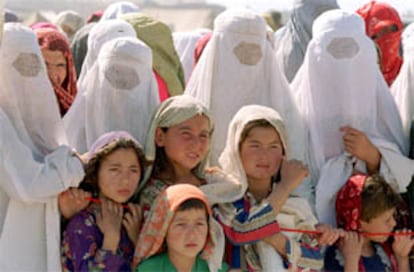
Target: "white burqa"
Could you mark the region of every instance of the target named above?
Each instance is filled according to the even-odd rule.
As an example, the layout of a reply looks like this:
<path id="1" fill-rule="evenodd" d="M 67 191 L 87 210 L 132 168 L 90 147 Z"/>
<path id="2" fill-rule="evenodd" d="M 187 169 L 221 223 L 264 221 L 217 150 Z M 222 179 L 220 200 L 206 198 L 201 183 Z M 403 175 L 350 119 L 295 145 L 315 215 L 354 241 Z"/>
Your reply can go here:
<path id="1" fill-rule="evenodd" d="M 172 34 L 175 48 L 180 59 L 184 72 L 185 82 L 188 82 L 193 69 L 195 63 L 194 54 L 195 48 L 198 41 L 201 38 L 211 30 L 205 29 L 197 29 L 199 30 L 184 32 L 175 32 Z"/>
<path id="2" fill-rule="evenodd" d="M 133 3 L 129 1 L 120 1 L 111 4 L 105 9 L 100 21 L 105 21 L 109 20 L 118 19 L 123 15 L 129 13 L 139 12 L 140 8 L 136 5 Z"/>
<path id="3" fill-rule="evenodd" d="M 397 77 L 393 83 L 391 87 L 391 92 L 394 97 L 402 119 L 404 134 L 407 142 L 409 142 L 410 135 L 410 131 L 414 117 L 414 23 L 412 23 L 408 26 L 407 26 L 403 33 L 402 46 L 403 44 L 403 64 Z"/>
<path id="4" fill-rule="evenodd" d="M 126 130 L 140 142 L 144 144 L 146 135 L 152 115 L 159 103 L 158 88 L 152 69 L 152 53 L 149 47 L 135 37 L 121 37 L 105 43 L 100 52 L 98 59 L 86 77 L 86 89 L 82 98 L 83 102 L 77 107 L 72 109 L 72 123 L 65 123 L 71 130 L 68 134 L 76 136 L 70 139 L 71 145 L 81 152 L 86 152 L 99 137 L 104 133 L 116 130 Z"/>
<path id="5" fill-rule="evenodd" d="M 86 86 L 87 82 L 85 80 L 86 76 L 91 69 L 98 57 L 100 50 L 105 43 L 113 39 L 120 37 L 136 37 L 136 33 L 133 27 L 128 23 L 121 19 L 112 19 L 114 20 L 101 21 L 94 26 L 91 30 L 88 37 L 87 46 L 87 53 L 85 57 L 77 83 L 78 89 L 78 93 L 84 93 Z"/>
<path id="6" fill-rule="evenodd" d="M 36 36 L 32 30 L 18 23 L 6 23 L 4 27 L 4 37 L 0 50 L 0 146 L 0 271 L 57 271 L 61 270 L 60 259 L 60 220 L 56 195 L 72 186 L 76 187 L 83 177 L 84 173 L 81 163 L 73 154 L 67 143 L 53 88 L 48 78 L 46 69 Z"/>
<path id="7" fill-rule="evenodd" d="M 366 167 L 363 161 L 358 161 L 344 151 L 343 138 L 340 128 L 347 125 L 364 132 L 379 150 L 382 156 L 380 172 L 395 189 L 401 192 L 405 191 L 414 171 L 414 163 L 403 156 L 408 151 L 404 140 L 400 117 L 392 97 L 379 71 L 375 47 L 372 41 L 366 36 L 364 22 L 359 16 L 352 13 L 340 10 L 332 10 L 324 13 L 313 24 L 313 38 L 309 44 L 304 62 L 293 82 L 291 87 L 295 92 L 299 108 L 308 128 L 308 162 L 311 168 L 312 181 L 316 183 L 315 208 L 320 221 L 335 225 L 335 200 L 337 192 L 354 170 L 366 172 Z M 312 204 L 314 199 L 309 199 Z"/>
<path id="8" fill-rule="evenodd" d="M 238 9 L 229 9 L 218 16 L 214 22 L 214 32 L 191 76 L 186 88 L 185 93 L 200 99 L 210 111 L 216 125 L 212 142 L 211 157 L 211 165 L 217 165 L 219 156 L 224 149 L 228 125 L 234 114 L 243 106 L 253 104 L 268 106 L 278 111 L 286 122 L 289 139 L 292 149 L 292 157 L 302 160 L 303 142 L 302 123 L 290 92 L 289 87 L 277 64 L 271 44 L 267 39 L 266 23 L 262 17 L 250 10 Z"/>
<path id="9" fill-rule="evenodd" d="M 292 82 L 293 79 L 303 62 L 307 46 L 312 37 L 312 26 L 315 19 L 325 11 L 340 8 L 335 0 L 294 0 L 293 9 L 289 19 L 285 26 L 275 33 L 275 49 L 278 62 L 280 63 L 288 82 Z"/>

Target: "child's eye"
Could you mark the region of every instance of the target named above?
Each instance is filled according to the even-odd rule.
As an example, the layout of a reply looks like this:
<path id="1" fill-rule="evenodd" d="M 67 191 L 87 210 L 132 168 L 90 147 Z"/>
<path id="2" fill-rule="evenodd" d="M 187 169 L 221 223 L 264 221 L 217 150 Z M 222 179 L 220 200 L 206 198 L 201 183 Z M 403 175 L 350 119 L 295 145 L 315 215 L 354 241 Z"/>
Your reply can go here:
<path id="1" fill-rule="evenodd" d="M 120 169 L 116 168 L 110 168 L 109 171 L 114 172 L 116 172 Z"/>

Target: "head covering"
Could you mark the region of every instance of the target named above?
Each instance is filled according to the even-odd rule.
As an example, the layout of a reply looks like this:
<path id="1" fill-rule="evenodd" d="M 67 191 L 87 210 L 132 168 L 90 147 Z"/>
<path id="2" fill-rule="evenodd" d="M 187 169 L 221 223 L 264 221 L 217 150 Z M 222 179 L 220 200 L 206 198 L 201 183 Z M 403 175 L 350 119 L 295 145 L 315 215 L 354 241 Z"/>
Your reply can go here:
<path id="1" fill-rule="evenodd" d="M 47 49 L 53 51 L 58 51 L 62 52 L 66 60 L 67 64 L 66 68 L 67 72 L 66 78 L 61 86 L 60 86 L 51 80 L 59 104 L 60 112 L 62 116 L 66 113 L 72 104 L 77 92 L 76 77 L 76 73 L 73 58 L 68 41 L 59 31 L 53 29 L 47 28 L 43 28 L 36 30 L 37 36 L 41 49 Z"/>
<path id="2" fill-rule="evenodd" d="M 4 12 L 4 21 L 5 23 L 10 22 L 19 22 L 19 19 L 17 15 L 12 11 L 8 9 L 5 9 Z"/>
<path id="3" fill-rule="evenodd" d="M 292 90 L 296 90 L 298 106 L 309 129 L 310 153 L 313 157 L 317 169 L 312 169 L 316 174 L 327 160 L 344 152 L 342 133 L 338 130 L 343 126 L 348 125 L 363 132 L 369 137 L 378 137 L 396 144 L 403 150 L 407 150 L 402 134 L 401 123 L 395 104 L 389 93 L 376 63 L 376 51 L 372 42 L 365 34 L 363 20 L 357 15 L 340 9 L 325 12 L 313 23 L 313 37 L 308 47 L 304 62 L 291 86 Z"/>
<path id="4" fill-rule="evenodd" d="M 185 82 L 187 82 L 190 76 L 193 69 L 194 63 L 194 53 L 195 47 L 199 39 L 208 33 L 212 31 L 205 29 L 200 29 L 190 32 L 175 32 L 172 34 L 175 48 L 180 59 L 184 72 L 185 78 Z"/>
<path id="5" fill-rule="evenodd" d="M 96 11 L 89 15 L 86 20 L 86 24 L 89 24 L 95 22 L 99 22 L 103 14 L 103 11 L 101 10 L 97 10 L 99 11 Z"/>
<path id="6" fill-rule="evenodd" d="M 36 30 L 46 28 L 50 28 L 55 30 L 59 30 L 59 29 L 55 24 L 48 22 L 37 22 L 35 23 L 29 26 L 32 30 Z"/>
<path id="7" fill-rule="evenodd" d="M 47 72 L 35 33 L 30 29 L 18 23 L 6 23 L 4 26 L 4 35 L 0 51 L 0 72 L 1 76 L 0 93 L 0 106 L 12 122 L 21 141 L 32 150 L 34 158 L 42 160 L 44 156 L 54 150 L 59 146 L 67 142 L 53 89 L 47 75 Z"/>
<path id="8" fill-rule="evenodd" d="M 166 237 L 170 225 L 177 210 L 181 204 L 190 199 L 197 199 L 203 201 L 209 216 L 209 231 L 205 245 L 202 251 L 202 258 L 208 261 L 214 250 L 216 242 L 213 240 L 214 234 L 217 230 L 217 225 L 211 224 L 211 220 L 212 213 L 207 199 L 200 189 L 195 186 L 187 184 L 179 184 L 169 186 L 157 197 L 140 234 L 135 252 L 133 263 L 135 267 L 142 261 L 154 255 L 161 253 L 162 247 Z"/>
<path id="9" fill-rule="evenodd" d="M 116 2 L 109 5 L 104 11 L 101 18 L 102 21 L 107 20 L 115 19 L 119 19 L 121 16 L 125 14 L 138 12 L 141 10 L 138 6 L 131 2 L 127 1 L 119 1 L 121 2 Z"/>
<path id="10" fill-rule="evenodd" d="M 364 19 L 366 32 L 368 36 L 372 38 L 380 32 L 385 27 L 389 27 L 393 25 L 397 27 L 395 32 L 385 34 L 381 37 L 374 39 L 381 52 L 381 71 L 388 85 L 390 86 L 397 76 L 402 64 L 402 60 L 399 54 L 403 25 L 400 17 L 396 9 L 384 2 L 371 1 L 359 8 L 356 12 Z"/>
<path id="11" fill-rule="evenodd" d="M 207 109 L 199 100 L 187 95 L 181 95 L 179 96 L 171 97 L 162 102 L 159 106 L 152 118 L 147 135 L 145 145 L 145 151 L 147 159 L 152 162 L 155 160 L 156 151 L 155 134 L 157 127 L 170 127 L 181 123 L 197 115 L 205 115 L 209 120 L 211 132 L 213 131 L 214 123 Z M 204 170 L 207 163 L 207 155 L 197 168 L 196 174 L 200 177 L 204 177 Z M 148 173 L 146 174 L 146 178 L 141 185 L 142 188 L 152 173 L 152 166 L 147 168 Z"/>
<path id="12" fill-rule="evenodd" d="M 153 57 L 153 68 L 167 84 L 168 92 L 171 96 L 182 94 L 185 86 L 184 77 L 184 72 L 180 62 L 180 60 L 175 49 L 171 31 L 167 25 L 156 19 L 141 13 L 130 13 L 121 17 L 132 25 L 136 31 L 137 37 L 147 44 L 152 49 Z"/>
<path id="13" fill-rule="evenodd" d="M 84 20 L 80 14 L 74 11 L 70 10 L 66 11 L 64 11 L 59 13 L 56 18 L 55 21 L 56 25 L 60 27 L 67 35 L 69 40 L 72 40 L 73 37 L 78 30 L 85 24 Z"/>
<path id="14" fill-rule="evenodd" d="M 283 120 L 279 114 L 274 110 L 268 107 L 257 105 L 249 105 L 247 106 L 243 106 L 234 116 L 229 125 L 225 147 L 219 158 L 220 165 L 226 173 L 230 173 L 238 180 L 247 187 L 247 177 L 240 158 L 240 152 L 239 148 L 240 146 L 241 136 L 247 124 L 253 121 L 263 119 L 269 122 L 275 129 L 278 133 L 280 137 L 284 151 L 286 157 L 290 157 L 290 151 L 288 145 L 287 136 Z"/>
<path id="15" fill-rule="evenodd" d="M 353 231 L 360 232 L 360 221 L 362 213 L 362 193 L 367 176 L 365 175 L 352 175 L 344 185 L 339 191 L 337 195 L 336 202 L 336 206 L 337 226 L 347 231 Z M 392 250 L 386 242 L 382 246 L 384 251 L 388 256 L 390 261 L 388 265 L 391 266 L 391 271 L 398 271 L 397 264 L 395 257 L 392 252 Z M 358 271 L 365 272 L 366 270 L 363 264 L 361 258 L 359 261 L 359 267 Z"/>
<path id="16" fill-rule="evenodd" d="M 409 142 L 410 134 L 410 129 L 412 126 L 412 122 L 414 119 L 414 23 L 412 23 L 408 26 L 407 26 L 403 33 L 403 53 L 404 61 L 402 66 L 397 77 L 393 83 L 391 87 L 391 92 L 394 97 L 401 116 L 405 138 L 407 142 Z"/>
<path id="17" fill-rule="evenodd" d="M 88 152 L 88 155 L 89 159 L 93 157 L 101 149 L 110 143 L 117 140 L 122 139 L 132 140 L 133 142 L 137 144 L 137 146 L 141 147 L 140 143 L 130 134 L 126 131 L 113 131 L 102 134 L 94 143 L 93 143 Z"/>
<path id="18" fill-rule="evenodd" d="M 98 23 L 90 30 L 87 42 L 87 47 L 88 49 L 81 70 L 78 81 L 78 89 L 83 94 L 86 87 L 85 77 L 90 70 L 97 59 L 101 48 L 105 43 L 113 39 L 120 37 L 135 37 L 136 35 L 135 31 L 132 26 L 123 20 L 117 19 L 118 20 L 114 20 L 104 21 Z"/>
<path id="19" fill-rule="evenodd" d="M 289 19 L 280 37 L 277 37 L 277 42 L 275 43 L 277 59 L 281 63 L 288 82 L 292 82 L 292 81 L 303 61 L 308 44 L 312 37 L 312 26 L 314 21 L 319 15 L 328 10 L 340 8 L 339 7 L 336 0 L 294 0 L 293 9 Z"/>
<path id="20" fill-rule="evenodd" d="M 71 49 L 74 61 L 74 62 L 77 78 L 79 78 L 82 66 L 88 50 L 88 45 L 87 45 L 89 34 L 91 30 L 95 25 L 97 23 L 93 22 L 85 25 L 80 29 L 78 30 L 73 39 L 71 43 Z"/>
<path id="21" fill-rule="evenodd" d="M 212 36 L 193 72 L 186 88 L 185 93 L 200 99 L 210 111 L 216 123 L 215 136 L 212 143 L 211 163 L 216 166 L 219 154 L 223 151 L 228 126 L 233 115 L 244 105 L 255 104 L 268 106 L 277 110 L 286 121 L 288 132 L 292 141 L 295 136 L 295 150 L 292 150 L 292 155 L 296 158 L 300 159 L 303 152 L 302 145 L 303 141 L 298 138 L 303 136 L 301 122 L 288 85 L 278 66 L 270 43 L 267 39 L 266 23 L 260 15 L 249 10 L 239 9 L 230 9 L 217 16 L 214 23 L 214 31 Z"/>
<path id="22" fill-rule="evenodd" d="M 141 142 L 144 142 L 151 117 L 159 103 L 157 87 L 152 70 L 152 58 L 151 51 L 145 44 L 134 37 L 121 37 L 105 43 L 100 51 L 98 59 L 85 78 L 88 83 L 83 96 L 79 98 L 85 101 L 75 105 L 69 118 L 65 119 L 65 123 L 68 133 L 69 140 L 74 147 L 81 150 L 90 148 L 95 140 L 104 133 L 114 130 L 126 130 Z M 78 139 L 74 136 L 84 128 L 85 139 Z"/>
<path id="23" fill-rule="evenodd" d="M 195 46 L 194 53 L 194 66 L 197 64 L 206 46 L 210 40 L 212 36 L 213 32 L 212 31 L 208 33 L 207 33 L 200 38 L 197 42 Z"/>

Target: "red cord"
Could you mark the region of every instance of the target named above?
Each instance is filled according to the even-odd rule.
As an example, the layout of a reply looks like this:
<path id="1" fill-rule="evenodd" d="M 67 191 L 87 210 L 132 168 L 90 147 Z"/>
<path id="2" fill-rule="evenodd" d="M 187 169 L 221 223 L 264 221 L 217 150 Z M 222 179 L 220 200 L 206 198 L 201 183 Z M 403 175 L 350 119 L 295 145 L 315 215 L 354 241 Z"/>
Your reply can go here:
<path id="1" fill-rule="evenodd" d="M 400 232 L 382 233 L 378 232 L 372 233 L 364 232 L 366 233 L 361 233 L 362 235 L 367 237 L 380 236 L 413 236 L 414 234 L 414 232 Z M 280 229 L 281 231 L 290 232 L 300 233 L 317 235 L 322 233 L 320 231 L 312 230 L 302 230 L 298 229 L 286 228 L 281 227 Z"/>

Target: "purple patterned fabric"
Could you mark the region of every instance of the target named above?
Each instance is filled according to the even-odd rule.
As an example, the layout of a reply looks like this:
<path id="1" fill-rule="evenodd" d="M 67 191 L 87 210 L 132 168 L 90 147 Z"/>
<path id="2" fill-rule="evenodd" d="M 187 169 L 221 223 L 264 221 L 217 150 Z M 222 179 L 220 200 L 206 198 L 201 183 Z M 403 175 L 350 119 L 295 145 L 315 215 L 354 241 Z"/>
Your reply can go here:
<path id="1" fill-rule="evenodd" d="M 63 271 L 131 271 L 131 264 L 135 245 L 130 241 L 124 228 L 122 228 L 120 241 L 115 255 L 110 251 L 101 249 L 103 240 L 103 235 L 96 224 L 95 215 L 96 206 L 91 205 L 73 217 L 68 224 L 63 236 L 62 245 L 62 267 Z"/>

